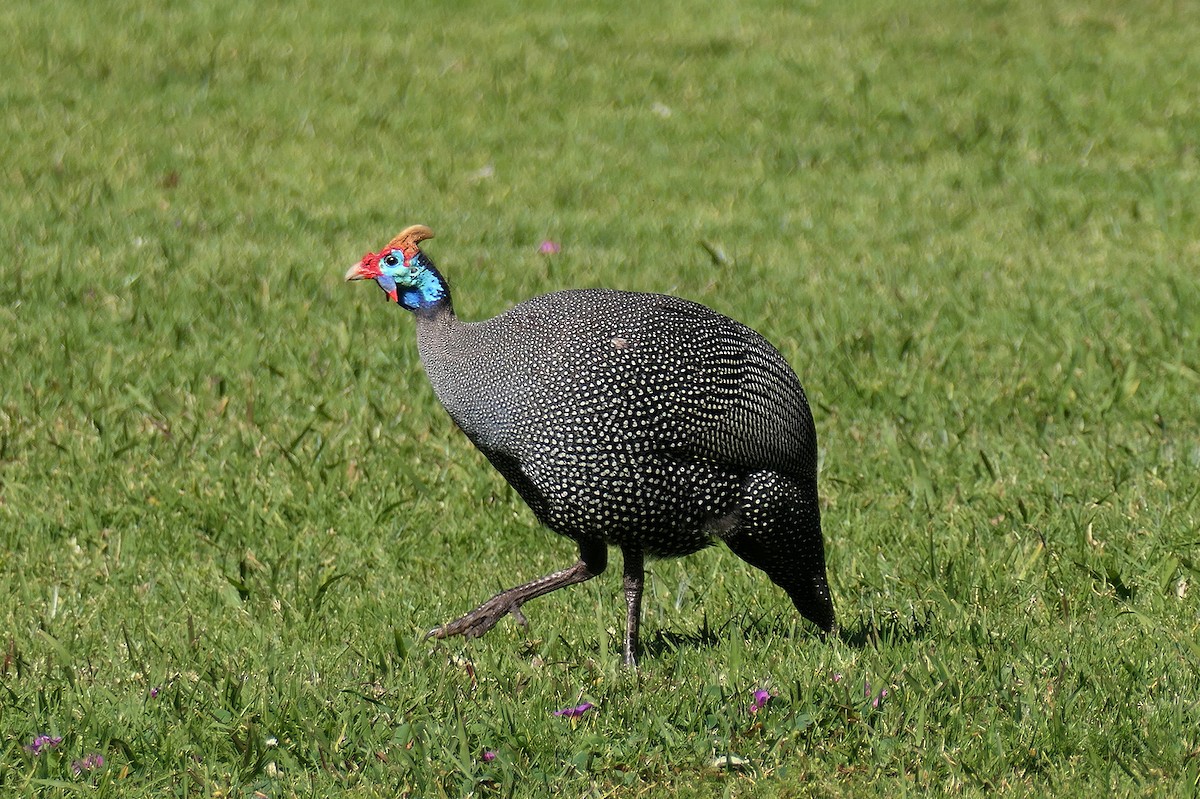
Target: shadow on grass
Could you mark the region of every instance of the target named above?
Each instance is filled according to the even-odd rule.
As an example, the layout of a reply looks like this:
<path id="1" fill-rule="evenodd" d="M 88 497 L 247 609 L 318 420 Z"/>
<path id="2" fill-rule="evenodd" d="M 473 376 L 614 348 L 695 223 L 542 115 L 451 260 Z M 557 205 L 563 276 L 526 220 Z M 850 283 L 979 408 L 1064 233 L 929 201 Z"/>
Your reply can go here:
<path id="1" fill-rule="evenodd" d="M 881 618 L 872 615 L 868 618 L 860 617 L 853 626 L 842 626 L 836 636 L 847 646 L 858 649 L 887 647 L 927 639 L 935 620 L 932 611 L 926 611 L 922 617 L 914 612 L 911 616 L 903 617 L 898 613 L 890 613 Z"/>
<path id="2" fill-rule="evenodd" d="M 644 657 L 656 657 L 683 649 L 701 650 L 712 648 L 729 635 L 739 635 L 749 642 L 768 640 L 793 634 L 808 635 L 817 641 L 823 637 L 813 626 L 806 623 L 796 624 L 796 620 L 789 612 L 755 615 L 747 611 L 735 615 L 716 628 L 709 626 L 707 616 L 699 629 L 689 632 L 666 629 L 657 630 L 642 641 L 641 652 Z M 834 636 L 848 647 L 859 649 L 889 647 L 927 638 L 935 620 L 931 611 L 921 616 L 914 614 L 905 618 L 896 612 L 881 616 L 860 617 L 851 624 L 841 626 Z"/>
<path id="3" fill-rule="evenodd" d="M 647 639 L 642 640 L 640 650 L 640 658 L 659 658 L 666 654 L 685 649 L 696 650 L 710 649 L 720 641 L 720 636 L 710 629 L 703 628 L 693 632 L 680 632 L 672 630 L 657 630 Z"/>

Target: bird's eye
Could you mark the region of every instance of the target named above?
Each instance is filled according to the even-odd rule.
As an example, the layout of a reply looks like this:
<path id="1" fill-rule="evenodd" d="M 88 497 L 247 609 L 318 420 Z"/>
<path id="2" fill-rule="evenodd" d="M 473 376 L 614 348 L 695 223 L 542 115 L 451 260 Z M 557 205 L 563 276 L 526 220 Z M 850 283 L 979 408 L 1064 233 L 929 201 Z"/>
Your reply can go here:
<path id="1" fill-rule="evenodd" d="M 390 254 L 383 259 L 386 265 L 394 267 L 399 263 L 398 259 L 394 254 Z"/>

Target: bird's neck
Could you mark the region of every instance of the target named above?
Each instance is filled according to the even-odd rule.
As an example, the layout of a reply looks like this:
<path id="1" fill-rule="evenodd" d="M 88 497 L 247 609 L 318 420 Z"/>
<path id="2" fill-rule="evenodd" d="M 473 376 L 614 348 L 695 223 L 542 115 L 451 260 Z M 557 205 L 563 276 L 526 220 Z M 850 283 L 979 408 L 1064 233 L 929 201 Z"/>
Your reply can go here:
<path id="1" fill-rule="evenodd" d="M 398 301 L 401 306 L 419 315 L 434 312 L 453 312 L 449 286 L 445 279 L 428 260 L 418 276 L 417 284 L 399 292 Z"/>
<path id="2" fill-rule="evenodd" d="M 444 278 L 431 266 L 425 274 L 429 279 L 420 281 L 418 286 L 400 295 L 400 304 L 413 312 L 417 322 L 418 341 L 422 343 L 423 350 L 432 342 L 442 342 L 433 347 L 438 350 L 452 335 L 452 331 L 462 325 L 454 310 L 449 287 Z"/>

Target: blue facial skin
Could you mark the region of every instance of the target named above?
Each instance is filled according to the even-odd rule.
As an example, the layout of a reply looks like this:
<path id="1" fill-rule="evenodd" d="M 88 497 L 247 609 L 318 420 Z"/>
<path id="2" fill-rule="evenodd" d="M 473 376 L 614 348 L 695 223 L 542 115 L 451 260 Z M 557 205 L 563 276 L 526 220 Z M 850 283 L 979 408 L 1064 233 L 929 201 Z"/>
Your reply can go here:
<path id="1" fill-rule="evenodd" d="M 418 251 L 406 260 L 401 250 L 392 250 L 381 257 L 379 262 L 380 274 L 376 279 L 377 284 L 390 296 L 395 293 L 397 303 L 410 311 L 434 307 L 448 298 L 448 292 L 445 281 L 424 253 Z"/>

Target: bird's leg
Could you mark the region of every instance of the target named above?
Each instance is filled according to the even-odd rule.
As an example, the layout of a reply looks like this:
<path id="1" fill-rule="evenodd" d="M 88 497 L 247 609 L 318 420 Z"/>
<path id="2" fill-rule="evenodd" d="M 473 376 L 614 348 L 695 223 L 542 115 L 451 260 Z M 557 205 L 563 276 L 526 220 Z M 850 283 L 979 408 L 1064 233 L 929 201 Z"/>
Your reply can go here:
<path id="1" fill-rule="evenodd" d="M 624 665 L 636 668 L 639 649 L 640 612 L 644 580 L 644 553 L 639 549 L 630 548 L 623 550 L 624 568 L 623 584 L 627 606 L 627 615 L 624 646 Z"/>
<path id="2" fill-rule="evenodd" d="M 603 572 L 607 565 L 607 550 L 604 543 L 580 543 L 580 560 L 573 566 L 499 593 L 469 613 L 429 632 L 427 636 L 441 639 L 462 634 L 469 639 L 481 636 L 493 627 L 504 615 L 512 614 L 521 622 L 526 623 L 520 609 L 525 602 L 564 587 L 587 581 Z"/>

